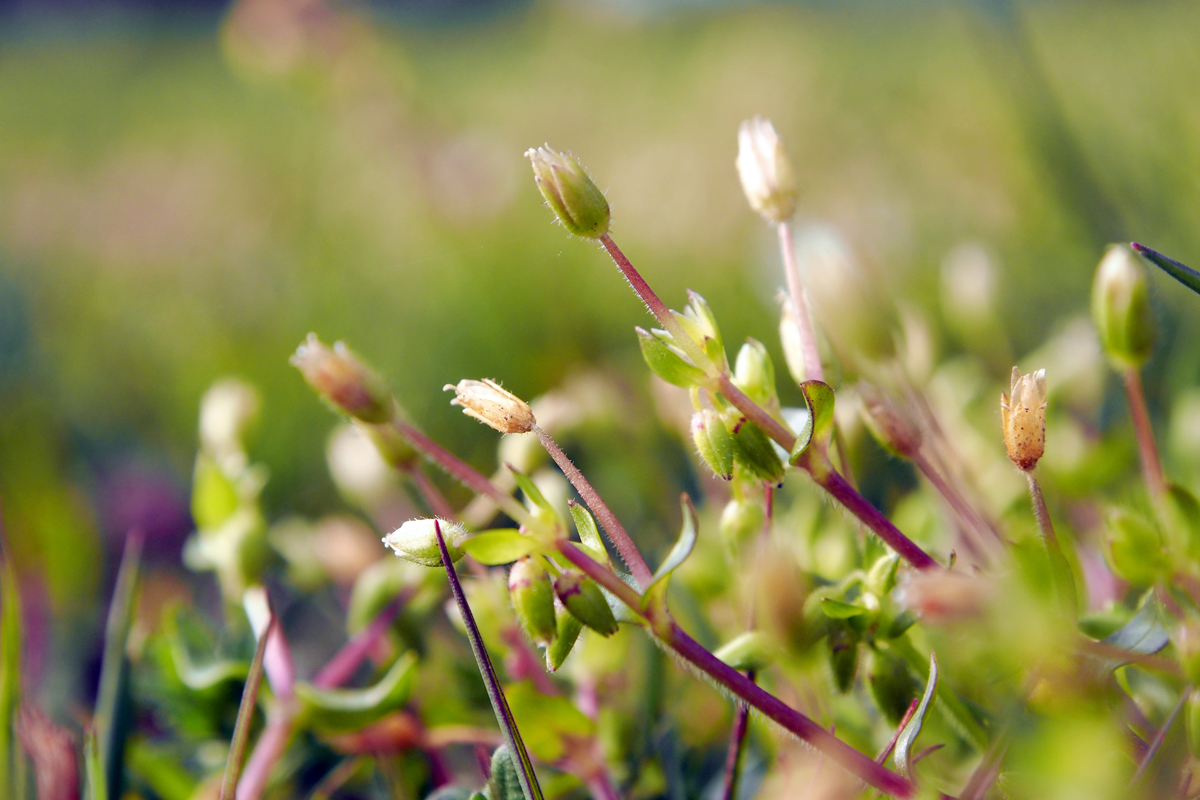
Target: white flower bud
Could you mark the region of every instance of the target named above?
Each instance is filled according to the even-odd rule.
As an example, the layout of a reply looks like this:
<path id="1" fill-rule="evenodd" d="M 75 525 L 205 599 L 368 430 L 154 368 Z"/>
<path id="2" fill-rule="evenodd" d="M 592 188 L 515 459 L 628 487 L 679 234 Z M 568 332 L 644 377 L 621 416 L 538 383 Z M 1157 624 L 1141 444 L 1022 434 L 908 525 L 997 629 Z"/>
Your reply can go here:
<path id="1" fill-rule="evenodd" d="M 793 171 L 779 138 L 770 121 L 760 116 L 742 122 L 738 133 L 739 148 L 736 164 L 743 189 L 752 208 L 770 222 L 783 223 L 794 215 L 797 193 Z"/>

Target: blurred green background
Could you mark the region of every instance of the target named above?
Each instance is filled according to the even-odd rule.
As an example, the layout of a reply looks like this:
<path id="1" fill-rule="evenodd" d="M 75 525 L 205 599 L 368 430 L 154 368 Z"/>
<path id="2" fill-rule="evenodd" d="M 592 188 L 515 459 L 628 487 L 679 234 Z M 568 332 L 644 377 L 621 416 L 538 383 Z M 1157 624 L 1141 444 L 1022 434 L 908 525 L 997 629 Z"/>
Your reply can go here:
<path id="1" fill-rule="evenodd" d="M 440 387 L 465 377 L 496 379 L 528 398 L 591 366 L 613 368 L 639 414 L 653 414 L 632 328 L 649 320 L 602 252 L 553 226 L 521 153 L 543 142 L 577 154 L 607 192 L 614 211 L 614 237 L 668 304 L 681 307 L 688 286 L 708 297 L 732 346 L 752 334 L 778 352 L 775 289 L 781 282 L 774 233 L 746 207 L 733 165 L 738 123 L 754 113 L 771 117 L 789 149 L 802 187 L 799 226 L 837 229 L 874 285 L 931 318 L 941 353 L 974 346 L 947 322 L 943 262 L 960 244 L 979 243 L 991 259 L 984 287 L 1017 357 L 1035 348 L 1066 316 L 1085 312 L 1093 270 L 1107 241 L 1136 239 L 1191 264 L 1200 261 L 1200 5 L 1192 2 L 642 4 L 591 2 L 350 7 L 313 0 L 242 0 L 227 8 L 0 5 L 0 494 L 9 542 L 24 576 L 45 589 L 49 613 L 93 619 L 120 542 L 131 527 L 143 529 L 162 559 L 173 559 L 191 527 L 187 507 L 199 398 L 214 379 L 233 374 L 259 387 L 264 403 L 252 455 L 271 469 L 265 502 L 272 518 L 339 507 L 324 462 L 325 440 L 335 421 L 286 360 L 307 332 L 345 341 L 385 373 L 414 420 L 486 471 L 494 469 L 495 436 L 451 409 Z M 1155 275 L 1158 309 L 1165 334 L 1147 383 L 1157 415 L 1175 390 L 1198 384 L 1200 364 L 1194 297 Z M 635 485 L 669 509 L 679 486 Z M 987 363 L 1003 389 L 1009 365 Z"/>

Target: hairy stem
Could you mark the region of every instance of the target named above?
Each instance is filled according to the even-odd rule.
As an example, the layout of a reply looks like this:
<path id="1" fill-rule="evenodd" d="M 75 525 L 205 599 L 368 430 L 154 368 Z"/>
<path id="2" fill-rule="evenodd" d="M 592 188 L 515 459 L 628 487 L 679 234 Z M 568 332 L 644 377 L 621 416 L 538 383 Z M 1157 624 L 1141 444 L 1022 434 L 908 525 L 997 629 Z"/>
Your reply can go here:
<path id="1" fill-rule="evenodd" d="M 434 516 L 449 520 L 456 520 L 457 512 L 441 492 L 417 465 L 413 464 L 406 468 L 405 472 L 429 507 Z"/>
<path id="2" fill-rule="evenodd" d="M 732 800 L 736 797 L 747 735 L 748 731 L 749 705 L 738 704 L 735 710 L 735 717 L 724 767 L 725 777 L 721 800 Z M 755 678 L 753 671 L 747 671 L 746 677 L 753 682 Z"/>
<path id="3" fill-rule="evenodd" d="M 940 566 L 935 560 L 905 535 L 880 511 L 853 489 L 840 473 L 833 469 L 820 473 L 810 469 L 810 473 L 818 484 L 916 569 L 932 569 Z"/>
<path id="4" fill-rule="evenodd" d="M 595 489 L 546 431 L 535 425 L 533 429 L 545 449 L 580 495 L 599 523 L 643 590 L 648 587 L 653 578 L 652 572 L 631 537 Z"/>
<path id="5" fill-rule="evenodd" d="M 1025 475 L 1028 483 L 1034 514 L 1038 524 L 1051 566 L 1057 590 L 1060 596 L 1060 601 L 1068 615 L 1074 617 L 1077 609 L 1077 595 L 1070 567 L 1063 553 L 1055 533 L 1040 486 L 1032 471 L 1025 471 Z"/>
<path id="6" fill-rule="evenodd" d="M 1146 403 L 1143 385 L 1137 368 L 1129 367 L 1122 375 L 1140 454 L 1143 475 L 1152 496 L 1157 503 L 1166 493 L 1167 486 Z"/>
<path id="7" fill-rule="evenodd" d="M 805 379 L 823 381 L 823 370 L 814 329 L 810 318 L 806 296 L 800 278 L 795 253 L 791 225 L 785 221 L 778 224 L 778 231 L 786 281 L 803 355 L 805 370 Z"/>

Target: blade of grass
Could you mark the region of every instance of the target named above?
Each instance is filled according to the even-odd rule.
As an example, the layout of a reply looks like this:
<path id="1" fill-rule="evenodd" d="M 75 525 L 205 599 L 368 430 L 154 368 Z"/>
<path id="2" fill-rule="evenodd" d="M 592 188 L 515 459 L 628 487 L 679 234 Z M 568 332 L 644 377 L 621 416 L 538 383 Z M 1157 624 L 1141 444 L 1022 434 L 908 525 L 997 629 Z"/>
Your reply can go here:
<path id="1" fill-rule="evenodd" d="M 20 788 L 17 784 L 16 761 L 18 757 L 12 735 L 17 723 L 16 717 L 20 704 L 20 683 L 21 643 L 22 639 L 20 601 L 15 571 L 9 558 L 2 517 L 0 517 L 0 792 L 7 796 L 18 797 Z"/>
<path id="2" fill-rule="evenodd" d="M 121 797 L 122 766 L 125 738 L 128 731 L 125 716 L 128 698 L 128 664 L 126 656 L 126 647 L 133 618 L 134 604 L 138 582 L 143 539 L 141 533 L 131 533 L 127 538 L 106 621 L 104 650 L 93 722 L 96 735 L 100 763 L 104 771 L 104 788 L 108 797 Z"/>
<path id="3" fill-rule="evenodd" d="M 263 675 L 263 663 L 268 639 L 276 623 L 276 617 L 272 614 L 265 629 L 259 638 L 244 688 L 240 703 L 230 747 L 230 752 L 219 795 L 220 800 L 232 800 L 243 761 L 251 723 Z"/>
<path id="4" fill-rule="evenodd" d="M 1169 275 L 1196 293 L 1200 294 L 1200 273 L 1193 269 L 1148 247 L 1135 242 L 1130 244 L 1134 250 L 1157 266 Z"/>
<path id="5" fill-rule="evenodd" d="M 518 777 L 527 800 L 544 800 L 543 795 L 527 751 L 517 728 L 463 591 L 444 541 L 439 524 L 435 522 L 435 531 L 439 548 L 452 593 L 462 616 L 469 640 L 499 724 L 510 752 L 515 756 Z"/>

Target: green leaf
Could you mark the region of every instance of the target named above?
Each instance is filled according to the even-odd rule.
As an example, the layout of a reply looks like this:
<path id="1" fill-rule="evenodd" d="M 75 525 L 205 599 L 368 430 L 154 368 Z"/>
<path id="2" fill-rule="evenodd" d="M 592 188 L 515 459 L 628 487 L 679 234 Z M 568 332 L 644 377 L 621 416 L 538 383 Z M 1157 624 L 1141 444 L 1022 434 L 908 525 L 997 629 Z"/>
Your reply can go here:
<path id="1" fill-rule="evenodd" d="M 493 566 L 511 563 L 540 549 L 539 543 L 530 537 L 520 533 L 517 529 L 497 529 L 478 534 L 459 543 L 460 548 L 484 565 Z"/>
<path id="2" fill-rule="evenodd" d="M 177 758 L 167 752 L 166 747 L 160 749 L 146 739 L 140 738 L 130 741 L 127 750 L 126 766 L 138 781 L 146 783 L 161 800 L 188 800 L 196 794 L 196 781 L 184 767 L 179 764 Z"/>
<path id="3" fill-rule="evenodd" d="M 797 440 L 790 455 L 790 464 L 796 465 L 809 447 L 815 444 L 821 454 L 826 454 L 833 434 L 835 398 L 834 391 L 825 383 L 813 380 L 799 385 L 809 411 L 809 414 L 797 436 Z"/>
<path id="4" fill-rule="evenodd" d="M 910 760 L 911 748 L 922 728 L 925 715 L 937 687 L 938 671 L 935 653 L 931 653 L 929 676 L 922 698 L 915 712 L 897 738 L 895 747 L 894 758 L 898 771 L 906 777 L 912 778 Z"/>
<path id="5" fill-rule="evenodd" d="M 717 658 L 739 671 L 760 670 L 774 662 L 775 654 L 768 636 L 760 631 L 748 631 L 731 640 L 713 653 Z"/>
<path id="6" fill-rule="evenodd" d="M 295 682 L 295 693 L 305 705 L 308 721 L 312 728 L 323 733 L 338 733 L 356 730 L 371 724 L 404 705 L 410 695 L 416 679 L 416 655 L 410 651 L 396 660 L 381 680 L 373 686 L 361 689 L 321 689 L 304 682 Z"/>
<path id="7" fill-rule="evenodd" d="M 104 649 L 94 719 L 100 761 L 104 772 L 106 797 L 117 797 L 121 795 L 125 741 L 128 731 L 129 691 L 128 662 L 126 651 L 130 628 L 132 627 L 135 601 L 139 576 L 142 539 L 132 534 L 127 539 L 106 621 Z"/>
<path id="8" fill-rule="evenodd" d="M 593 516 L 587 508 L 571 499 L 568 505 L 582 544 L 597 554 L 593 557 L 607 564 L 612 565 Z"/>
<path id="9" fill-rule="evenodd" d="M 659 337 L 639 327 L 636 329 L 643 358 L 652 371 L 668 383 L 685 388 L 691 388 L 702 382 L 706 376 L 703 370 L 688 361 L 682 353 L 666 343 Z M 662 336 L 670 336 L 663 332 Z"/>
<path id="10" fill-rule="evenodd" d="M 1133 249 L 1152 263 L 1160 268 L 1192 291 L 1200 294 L 1200 273 L 1189 267 L 1150 248 L 1135 242 L 1131 244 Z"/>
<path id="11" fill-rule="evenodd" d="M 193 519 L 198 529 L 203 530 L 217 528 L 231 516 L 238 507 L 240 499 L 235 485 L 208 455 L 199 454 L 195 465 L 191 503 L 191 508 Z"/>
<path id="12" fill-rule="evenodd" d="M 163 633 L 168 646 L 167 652 L 173 669 L 180 682 L 190 690 L 196 692 L 205 692 L 216 688 L 227 682 L 235 681 L 240 682 L 246 678 L 250 667 L 249 662 L 229 659 L 217 660 L 198 666 L 193 660 L 187 644 L 179 628 L 178 611 L 168 614 L 164 622 Z"/>
<path id="13" fill-rule="evenodd" d="M 20 705 L 20 669 L 22 637 L 20 599 L 15 571 L 6 553 L 0 565 L 0 794 L 11 797 L 20 797 L 20 788 L 16 784 L 15 766 L 17 756 L 12 735 L 16 725 L 16 715 Z"/>
<path id="14" fill-rule="evenodd" d="M 505 465 L 513 475 L 517 484 L 524 494 L 528 502 L 534 506 L 535 510 L 548 515 L 552 518 L 557 518 L 557 512 L 547 500 L 531 478 L 511 465 L 506 463 Z"/>
<path id="15" fill-rule="evenodd" d="M 651 604 L 664 602 L 671 574 L 684 562 L 691 553 L 696 543 L 698 525 L 695 509 L 686 493 L 680 496 L 683 519 L 682 527 L 679 538 L 671 551 L 655 573 L 653 580 L 644 593 L 643 606 L 648 608 Z"/>
<path id="16" fill-rule="evenodd" d="M 1144 586 L 1152 584 L 1170 568 L 1161 536 L 1153 524 L 1139 516 L 1123 509 L 1116 509 L 1110 514 L 1108 521 L 1112 565 L 1118 574 L 1131 583 Z"/>
<path id="17" fill-rule="evenodd" d="M 1138 654 L 1145 655 L 1156 653 L 1163 649 L 1170 641 L 1169 635 L 1159 618 L 1158 612 L 1153 600 L 1148 600 L 1130 621 L 1114 633 L 1103 640 L 1107 644 Z M 1114 663 L 1113 669 L 1127 662 Z"/>
<path id="18" fill-rule="evenodd" d="M 552 673 L 560 668 L 572 650 L 582 630 L 583 624 L 560 604 L 556 604 L 556 615 L 557 629 L 555 639 L 545 651 L 546 665 L 548 671 Z"/>
<path id="19" fill-rule="evenodd" d="M 564 737 L 589 737 L 595 734 L 595 723 L 585 715 L 569 700 L 562 696 L 541 694 L 528 682 L 505 685 L 504 691 L 513 715 L 527 747 L 540 760 L 547 763 L 556 762 L 567 753 L 567 743 Z"/>
<path id="20" fill-rule="evenodd" d="M 847 619 L 858 616 L 867 612 L 867 608 L 830 598 L 822 598 L 821 603 L 822 611 L 829 617 L 835 619 Z"/>

